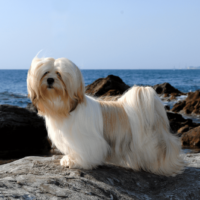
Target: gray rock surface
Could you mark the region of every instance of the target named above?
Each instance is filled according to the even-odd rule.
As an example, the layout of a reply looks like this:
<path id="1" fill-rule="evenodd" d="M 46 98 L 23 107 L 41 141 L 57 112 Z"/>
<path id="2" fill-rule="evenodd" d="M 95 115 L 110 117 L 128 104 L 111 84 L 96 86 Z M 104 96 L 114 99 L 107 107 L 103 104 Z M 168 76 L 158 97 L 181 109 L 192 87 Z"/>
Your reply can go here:
<path id="1" fill-rule="evenodd" d="M 143 171 L 139 172 L 135 172 L 131 170 L 111 165 L 101 166 L 93 170 L 88 170 L 70 169 L 60 166 L 59 159 L 63 156 L 41 157 L 26 157 L 11 163 L 0 166 L 0 199 L 23 199 L 27 200 L 44 199 L 50 200 L 63 199 L 77 200 L 81 199 L 85 200 L 90 199 L 94 200 L 101 199 L 117 200 L 118 199 L 134 199 L 153 200 L 157 199 L 162 200 L 171 199 L 175 200 L 193 199 L 197 200 L 200 199 L 200 154 L 188 154 L 183 155 L 185 160 L 189 163 L 188 166 L 182 174 L 175 177 L 169 177 L 159 176 L 149 173 Z"/>

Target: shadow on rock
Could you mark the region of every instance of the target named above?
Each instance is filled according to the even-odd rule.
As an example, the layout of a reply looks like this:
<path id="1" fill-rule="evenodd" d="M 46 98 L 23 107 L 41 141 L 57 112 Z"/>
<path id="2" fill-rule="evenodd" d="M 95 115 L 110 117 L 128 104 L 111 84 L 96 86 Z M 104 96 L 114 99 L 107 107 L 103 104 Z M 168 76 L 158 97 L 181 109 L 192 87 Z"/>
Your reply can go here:
<path id="1" fill-rule="evenodd" d="M 34 155 L 48 153 L 51 148 L 50 144 L 47 137 L 47 133 L 45 125 L 43 118 L 39 117 L 37 114 L 26 109 L 15 106 L 7 105 L 0 105 L 0 131 L 1 135 L 0 146 L 0 159 L 13 158 L 18 158 L 30 155 Z"/>

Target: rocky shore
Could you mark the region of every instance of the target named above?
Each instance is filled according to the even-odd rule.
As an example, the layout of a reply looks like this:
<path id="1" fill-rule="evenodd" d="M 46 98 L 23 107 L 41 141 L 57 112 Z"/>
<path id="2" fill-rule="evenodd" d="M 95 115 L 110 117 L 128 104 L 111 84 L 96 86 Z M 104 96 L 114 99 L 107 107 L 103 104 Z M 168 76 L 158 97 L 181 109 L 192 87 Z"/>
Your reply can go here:
<path id="1" fill-rule="evenodd" d="M 144 172 L 134 172 L 131 170 L 111 165 L 101 166 L 95 170 L 75 170 L 64 168 L 59 165 L 59 160 L 61 155 L 56 149 L 52 149 L 52 144 L 48 138 L 43 118 L 37 116 L 37 110 L 31 103 L 24 108 L 8 105 L 0 105 L 0 131 L 1 135 L 0 146 L 0 199 L 67 199 L 134 199 L 200 199 L 200 183 L 197 177 L 200 177 L 200 154 L 196 154 L 190 153 L 182 156 L 188 162 L 187 167 L 184 173 L 174 178 L 169 178 L 155 175 Z M 198 91 L 186 94 L 173 87 L 168 83 L 163 83 L 152 86 L 163 101 L 171 104 L 165 106 L 170 125 L 171 132 L 181 138 L 183 148 L 200 148 L 200 123 L 196 123 L 191 118 L 198 117 L 200 110 L 200 92 Z M 108 77 L 99 79 L 86 87 L 86 94 L 90 95 L 105 101 L 116 101 L 130 86 L 126 85 L 120 77 L 109 75 Z M 187 97 L 181 101 L 176 102 L 182 96 Z"/>
<path id="2" fill-rule="evenodd" d="M 96 200 L 148 200 L 153 199 L 166 200 L 170 200 L 174 199 L 179 200 L 196 200 L 200 199 L 200 183 L 199 179 L 200 175 L 200 154 L 188 154 L 183 157 L 189 163 L 183 174 L 172 177 L 165 177 L 152 174 L 144 171 L 136 172 L 132 170 L 111 165 L 100 166 L 94 170 L 87 170 L 71 169 L 60 166 L 59 162 L 60 156 L 54 156 L 46 158 L 42 157 L 27 157 L 8 164 L 2 165 L 0 167 L 0 199 L 5 199 L 48 200 L 60 200 L 64 199 L 77 200 L 89 200 L 87 199 Z"/>

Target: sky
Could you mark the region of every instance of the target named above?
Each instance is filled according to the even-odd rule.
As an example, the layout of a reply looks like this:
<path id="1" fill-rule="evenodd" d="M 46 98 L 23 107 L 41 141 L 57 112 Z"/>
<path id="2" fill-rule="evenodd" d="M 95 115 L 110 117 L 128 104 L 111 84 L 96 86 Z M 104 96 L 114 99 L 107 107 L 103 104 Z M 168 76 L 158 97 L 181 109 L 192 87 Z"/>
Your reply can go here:
<path id="1" fill-rule="evenodd" d="M 32 60 L 39 51 L 42 50 L 38 57 L 52 57 L 56 58 L 65 57 L 69 59 L 73 62 L 81 69 L 165 69 L 184 68 L 190 66 L 200 66 L 200 0 L 86 0 L 7 0 L 0 0 L 0 69 L 29 69 Z"/>

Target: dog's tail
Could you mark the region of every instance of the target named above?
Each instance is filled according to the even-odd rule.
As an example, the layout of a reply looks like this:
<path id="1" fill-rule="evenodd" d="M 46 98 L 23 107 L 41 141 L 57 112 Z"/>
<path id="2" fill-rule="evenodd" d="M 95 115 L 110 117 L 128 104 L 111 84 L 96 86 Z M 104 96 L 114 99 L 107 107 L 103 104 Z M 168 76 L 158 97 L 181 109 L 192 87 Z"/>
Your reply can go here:
<path id="1" fill-rule="evenodd" d="M 180 140 L 169 131 L 169 122 L 163 105 L 160 99 L 157 95 L 153 88 L 149 87 L 142 87 L 134 86 L 127 92 L 118 100 L 122 103 L 127 114 L 128 115 L 132 133 L 132 139 L 131 152 L 126 159 L 129 160 L 128 165 L 132 166 L 133 169 L 137 169 L 141 168 L 147 171 L 153 172 L 153 173 L 171 176 L 181 173 L 184 167 L 184 163 L 179 155 L 181 150 L 181 145 Z"/>

